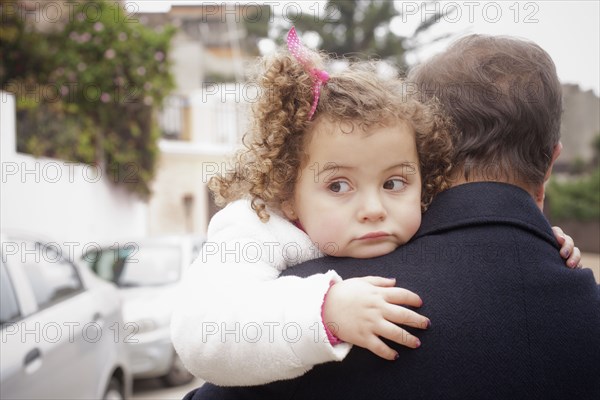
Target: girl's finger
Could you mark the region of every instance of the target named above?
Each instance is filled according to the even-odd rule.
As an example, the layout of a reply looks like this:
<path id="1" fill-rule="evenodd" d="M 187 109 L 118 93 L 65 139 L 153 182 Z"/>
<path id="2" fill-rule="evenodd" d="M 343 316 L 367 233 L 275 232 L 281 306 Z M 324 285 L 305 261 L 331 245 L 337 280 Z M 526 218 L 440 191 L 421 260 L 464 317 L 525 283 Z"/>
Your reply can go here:
<path id="1" fill-rule="evenodd" d="M 378 356 L 387 360 L 393 361 L 398 358 L 398 353 L 393 349 L 388 346 L 377 336 L 373 335 L 368 344 L 366 348 Z"/>
<path id="2" fill-rule="evenodd" d="M 422 299 L 416 294 L 406 289 L 394 287 L 390 288 L 385 288 L 383 291 L 383 297 L 388 303 L 405 305 L 410 306 L 417 307 L 421 307 L 423 303 Z"/>
<path id="3" fill-rule="evenodd" d="M 391 287 L 395 286 L 396 282 L 396 278 L 387 278 L 376 276 L 364 276 L 366 277 L 359 278 L 357 278 L 365 281 L 375 286 L 386 287 Z"/>
<path id="4" fill-rule="evenodd" d="M 567 266 L 570 268 L 575 268 L 580 267 L 581 259 L 581 253 L 578 247 L 574 247 L 573 251 L 571 255 L 568 259 L 567 262 Z"/>
<path id="5" fill-rule="evenodd" d="M 413 311 L 397 305 L 392 304 L 388 304 L 383 311 L 383 316 L 386 320 L 394 323 L 395 324 L 399 324 L 421 329 L 427 329 L 431 324 L 429 319 Z"/>
<path id="6" fill-rule="evenodd" d="M 398 326 L 388 321 L 384 321 L 378 328 L 376 332 L 377 335 L 390 340 L 404 346 L 411 348 L 416 348 L 420 347 L 421 343 L 419 339 L 405 330 Z"/>
<path id="7" fill-rule="evenodd" d="M 571 236 L 565 234 L 564 237 L 564 242 L 561 247 L 560 253 L 562 258 L 567 259 L 568 259 L 571 254 L 573 254 L 574 248 L 575 247 L 574 242 Z"/>
<path id="8" fill-rule="evenodd" d="M 556 226 L 555 225 L 552 229 L 555 237 L 558 243 L 562 246 L 565 240 L 565 235 L 563 231 L 560 227 Z"/>

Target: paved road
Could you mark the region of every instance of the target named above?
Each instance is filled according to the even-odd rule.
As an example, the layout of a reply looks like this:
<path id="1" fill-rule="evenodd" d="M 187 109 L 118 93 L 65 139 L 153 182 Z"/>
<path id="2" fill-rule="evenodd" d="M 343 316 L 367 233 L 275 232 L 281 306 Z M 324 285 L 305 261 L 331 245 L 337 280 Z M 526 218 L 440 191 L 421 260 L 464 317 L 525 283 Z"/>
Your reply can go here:
<path id="1" fill-rule="evenodd" d="M 132 400 L 181 400 L 186 393 L 199 386 L 204 382 L 198 379 L 193 381 L 188 385 L 172 388 L 165 388 L 159 380 L 151 379 L 153 380 L 137 380 L 134 384 Z"/>
<path id="2" fill-rule="evenodd" d="M 588 253 L 583 253 L 582 256 L 582 264 L 586 267 L 591 269 L 594 273 L 597 282 L 600 284 L 600 254 Z"/>

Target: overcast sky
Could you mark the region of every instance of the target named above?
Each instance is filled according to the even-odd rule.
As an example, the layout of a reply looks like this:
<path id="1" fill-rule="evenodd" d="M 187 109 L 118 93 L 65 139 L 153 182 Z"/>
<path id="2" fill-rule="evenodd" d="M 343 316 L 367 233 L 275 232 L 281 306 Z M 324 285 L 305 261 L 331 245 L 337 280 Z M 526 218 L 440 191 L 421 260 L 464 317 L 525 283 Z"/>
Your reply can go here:
<path id="1" fill-rule="evenodd" d="M 395 19 L 392 28 L 396 33 L 406 36 L 410 36 L 423 18 L 436 9 L 453 11 L 428 33 L 427 37 L 421 37 L 420 41 L 427 42 L 429 38 L 444 33 L 454 33 L 458 35 L 473 33 L 504 34 L 527 38 L 536 42 L 548 52 L 556 63 L 559 76 L 564 83 L 577 83 L 585 90 L 591 89 L 600 95 L 600 0 L 582 1 L 442 1 L 426 10 L 416 8 L 423 1 L 400 1 L 395 5 L 404 12 L 404 17 Z M 326 2 L 298 1 L 252 1 L 236 0 L 229 4 L 260 3 L 270 4 L 277 15 L 285 15 L 300 6 L 304 12 L 324 18 L 328 15 L 323 7 Z M 205 4 L 222 5 L 224 1 L 138 0 L 129 2 L 130 11 L 149 12 L 167 12 L 171 4 Z M 450 42 L 448 40 L 424 47 L 417 53 L 409 54 L 408 61 L 412 63 L 417 62 L 444 48 Z"/>

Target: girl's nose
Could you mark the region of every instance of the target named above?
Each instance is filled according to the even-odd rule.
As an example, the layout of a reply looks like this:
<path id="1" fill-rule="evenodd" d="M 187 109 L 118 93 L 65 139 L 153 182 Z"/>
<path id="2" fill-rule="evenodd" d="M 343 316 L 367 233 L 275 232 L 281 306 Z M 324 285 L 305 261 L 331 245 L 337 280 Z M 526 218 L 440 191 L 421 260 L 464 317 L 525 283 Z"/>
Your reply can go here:
<path id="1" fill-rule="evenodd" d="M 387 217 L 387 212 L 379 196 L 374 194 L 372 195 L 366 196 L 362 199 L 362 203 L 358 213 L 358 217 L 361 222 L 371 222 L 382 221 Z"/>

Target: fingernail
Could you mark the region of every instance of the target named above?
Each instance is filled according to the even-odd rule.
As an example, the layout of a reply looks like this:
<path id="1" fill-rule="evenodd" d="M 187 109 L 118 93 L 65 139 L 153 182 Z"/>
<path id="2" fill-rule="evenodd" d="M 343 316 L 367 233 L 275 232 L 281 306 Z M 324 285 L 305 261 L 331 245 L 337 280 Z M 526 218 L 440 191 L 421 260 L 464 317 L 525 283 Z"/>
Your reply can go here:
<path id="1" fill-rule="evenodd" d="M 563 252 L 564 256 L 564 257 L 568 257 L 570 253 L 570 252 L 568 249 Z"/>
<path id="2" fill-rule="evenodd" d="M 428 330 L 431 326 L 431 322 L 428 318 L 426 327 Z"/>
<path id="3" fill-rule="evenodd" d="M 394 357 L 394 361 L 398 359 L 399 358 L 399 354 L 397 352 Z"/>
<path id="4" fill-rule="evenodd" d="M 568 261 L 568 265 L 572 268 L 576 267 L 575 266 L 575 262 L 574 261 L 570 261 L 569 263 Z"/>
<path id="5" fill-rule="evenodd" d="M 420 340 L 416 339 L 416 344 L 415 348 L 419 348 L 421 345 L 421 344 Z"/>

